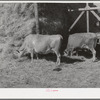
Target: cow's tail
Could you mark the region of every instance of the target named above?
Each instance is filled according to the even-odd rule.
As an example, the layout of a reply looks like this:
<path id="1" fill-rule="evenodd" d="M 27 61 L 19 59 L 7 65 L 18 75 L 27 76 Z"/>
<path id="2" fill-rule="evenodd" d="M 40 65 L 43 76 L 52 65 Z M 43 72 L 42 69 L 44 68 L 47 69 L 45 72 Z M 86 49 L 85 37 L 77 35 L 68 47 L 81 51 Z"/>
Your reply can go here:
<path id="1" fill-rule="evenodd" d="M 60 34 L 60 38 L 63 39 L 63 38 Z"/>

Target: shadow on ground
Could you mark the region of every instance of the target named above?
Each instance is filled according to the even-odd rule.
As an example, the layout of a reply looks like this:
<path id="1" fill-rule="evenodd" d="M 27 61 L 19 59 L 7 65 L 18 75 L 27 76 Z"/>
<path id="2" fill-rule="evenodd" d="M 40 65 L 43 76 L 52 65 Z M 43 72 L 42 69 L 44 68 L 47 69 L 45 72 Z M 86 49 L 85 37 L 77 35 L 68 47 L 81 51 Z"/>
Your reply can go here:
<path id="1" fill-rule="evenodd" d="M 80 57 L 76 56 L 69 57 L 63 56 L 61 58 L 61 63 L 74 64 L 72 63 L 79 62 L 83 62 L 85 60 Z M 51 61 L 56 62 L 57 58 L 55 54 L 49 53 L 51 54 L 40 54 L 38 55 L 39 59 L 46 59 L 47 61 Z M 30 60 L 31 58 L 29 54 L 28 53 L 27 56 Z M 34 58 L 35 59 L 37 59 L 35 55 Z"/>
<path id="2" fill-rule="evenodd" d="M 85 60 L 83 60 L 78 57 L 74 58 L 76 57 L 72 58 L 63 56 L 61 58 L 61 63 L 66 63 L 71 64 L 77 62 L 83 62 Z M 46 59 L 47 61 L 51 61 L 56 62 L 57 58 L 55 54 L 49 54 L 45 55 L 41 55 L 40 54 L 39 59 Z"/>

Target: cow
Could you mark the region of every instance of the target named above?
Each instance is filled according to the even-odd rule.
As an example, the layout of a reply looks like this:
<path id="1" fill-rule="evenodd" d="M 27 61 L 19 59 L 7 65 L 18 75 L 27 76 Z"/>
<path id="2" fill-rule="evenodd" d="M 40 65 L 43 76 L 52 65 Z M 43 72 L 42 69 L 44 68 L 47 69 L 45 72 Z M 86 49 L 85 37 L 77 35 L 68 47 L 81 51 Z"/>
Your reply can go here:
<path id="1" fill-rule="evenodd" d="M 62 39 L 63 39 L 61 35 L 45 35 L 35 34 L 31 34 L 27 36 L 24 41 L 22 45 L 18 51 L 19 51 L 18 57 L 20 58 L 25 52 L 32 54 L 31 55 L 31 62 L 33 62 L 33 57 L 35 53 L 37 57 L 38 54 L 40 54 L 55 53 L 57 57 L 57 62 L 56 60 L 57 65 L 60 65 L 60 56 L 61 58 L 60 49 L 61 43 Z"/>
<path id="2" fill-rule="evenodd" d="M 68 39 L 68 41 L 67 48 L 66 48 L 64 53 L 68 53 L 71 52 L 71 56 L 72 56 L 74 49 L 79 48 L 85 48 L 89 49 L 92 53 L 93 55 L 92 60 L 95 61 L 96 59 L 96 53 L 95 49 L 97 42 L 97 35 L 94 33 L 76 33 L 71 35 L 70 35 Z"/>

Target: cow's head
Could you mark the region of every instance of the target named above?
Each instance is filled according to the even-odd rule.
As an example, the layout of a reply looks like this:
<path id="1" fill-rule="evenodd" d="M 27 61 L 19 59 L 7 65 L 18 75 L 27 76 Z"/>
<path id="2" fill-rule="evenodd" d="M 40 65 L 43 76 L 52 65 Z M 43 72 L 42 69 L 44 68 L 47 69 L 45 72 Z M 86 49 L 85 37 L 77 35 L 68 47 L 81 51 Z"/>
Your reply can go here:
<path id="1" fill-rule="evenodd" d="M 22 51 L 16 50 L 17 57 L 20 58 L 20 57 L 22 53 Z"/>
<path id="2" fill-rule="evenodd" d="M 19 58 L 19 52 L 20 51 L 16 50 L 14 51 L 13 52 L 13 58 L 15 59 Z"/>

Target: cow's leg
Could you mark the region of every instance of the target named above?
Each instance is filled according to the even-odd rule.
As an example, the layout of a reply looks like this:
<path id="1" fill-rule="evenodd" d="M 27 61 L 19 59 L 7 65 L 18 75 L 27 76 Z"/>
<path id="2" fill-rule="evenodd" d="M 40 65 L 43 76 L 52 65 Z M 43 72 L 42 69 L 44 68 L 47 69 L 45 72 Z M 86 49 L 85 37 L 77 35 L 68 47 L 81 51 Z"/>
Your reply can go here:
<path id="1" fill-rule="evenodd" d="M 59 54 L 57 54 L 57 65 L 60 65 L 60 61 L 61 55 Z"/>
<path id="2" fill-rule="evenodd" d="M 36 53 L 36 57 L 37 61 L 39 58 L 38 57 L 38 53 Z"/>
<path id="3" fill-rule="evenodd" d="M 78 56 L 78 51 L 76 51 L 76 55 L 78 58 L 79 54 Z"/>
<path id="4" fill-rule="evenodd" d="M 31 50 L 31 63 L 33 63 L 33 56 L 34 58 L 33 50 Z"/>
<path id="5" fill-rule="evenodd" d="M 58 64 L 56 65 L 60 65 L 60 60 L 61 56 L 60 53 L 56 53 L 57 59 L 56 63 Z"/>
<path id="6" fill-rule="evenodd" d="M 71 49 L 70 52 L 70 57 L 74 56 L 73 55 L 73 49 Z"/>
<path id="7" fill-rule="evenodd" d="M 55 53 L 57 57 L 56 65 L 57 64 L 58 65 L 60 65 L 60 60 L 61 56 L 59 52 L 55 50 L 53 50 Z"/>
<path id="8" fill-rule="evenodd" d="M 78 51 L 80 49 L 76 48 L 75 51 L 77 58 L 79 56 Z"/>
<path id="9" fill-rule="evenodd" d="M 95 61 L 96 59 L 96 52 L 94 48 L 92 50 L 91 48 L 92 55 L 93 53 L 92 61 Z"/>

